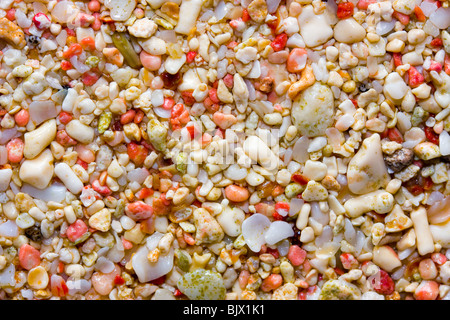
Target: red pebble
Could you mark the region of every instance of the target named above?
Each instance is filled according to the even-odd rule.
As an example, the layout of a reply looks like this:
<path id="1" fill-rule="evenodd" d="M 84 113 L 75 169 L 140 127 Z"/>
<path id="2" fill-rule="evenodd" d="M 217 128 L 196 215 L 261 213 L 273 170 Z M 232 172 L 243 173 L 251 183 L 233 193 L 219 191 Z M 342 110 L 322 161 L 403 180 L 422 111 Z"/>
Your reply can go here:
<path id="1" fill-rule="evenodd" d="M 304 263 L 304 262 L 306 258 L 306 251 L 297 245 L 292 245 L 289 249 L 288 254 L 287 256 L 293 266 L 299 266 Z"/>

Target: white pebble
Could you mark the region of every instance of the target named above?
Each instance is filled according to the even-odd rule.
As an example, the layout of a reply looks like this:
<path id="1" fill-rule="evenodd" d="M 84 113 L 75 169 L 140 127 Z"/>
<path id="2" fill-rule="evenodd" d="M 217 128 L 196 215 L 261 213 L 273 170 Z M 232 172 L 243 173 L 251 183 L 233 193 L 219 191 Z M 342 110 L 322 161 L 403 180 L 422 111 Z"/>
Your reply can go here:
<path id="1" fill-rule="evenodd" d="M 75 194 L 79 194 L 82 190 L 83 188 L 83 184 L 79 178 L 66 163 L 63 162 L 56 165 L 54 170 L 57 177 L 62 181 L 69 191 Z"/>

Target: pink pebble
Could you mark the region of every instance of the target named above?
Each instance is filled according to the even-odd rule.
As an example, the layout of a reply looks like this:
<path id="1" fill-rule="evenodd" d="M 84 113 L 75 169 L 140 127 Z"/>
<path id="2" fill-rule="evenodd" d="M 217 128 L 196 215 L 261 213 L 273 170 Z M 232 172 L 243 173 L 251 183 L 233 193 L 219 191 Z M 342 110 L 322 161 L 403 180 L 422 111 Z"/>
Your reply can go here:
<path id="1" fill-rule="evenodd" d="M 151 71 L 157 71 L 161 66 L 161 58 L 162 57 L 149 54 L 147 52 L 143 51 L 141 51 L 140 55 L 140 59 L 143 66 L 147 69 Z"/>
<path id="2" fill-rule="evenodd" d="M 293 266 L 297 266 L 301 265 L 305 261 L 306 255 L 306 251 L 298 246 L 296 245 L 292 245 L 289 249 L 288 254 L 288 258 L 291 262 Z"/>

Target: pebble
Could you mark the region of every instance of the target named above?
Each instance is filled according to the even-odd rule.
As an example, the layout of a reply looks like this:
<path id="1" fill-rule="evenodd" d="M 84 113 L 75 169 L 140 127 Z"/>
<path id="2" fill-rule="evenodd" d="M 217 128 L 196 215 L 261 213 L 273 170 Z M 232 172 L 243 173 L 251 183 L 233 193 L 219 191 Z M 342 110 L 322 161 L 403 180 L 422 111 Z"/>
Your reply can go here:
<path id="1" fill-rule="evenodd" d="M 273 222 L 272 222 L 265 234 L 265 242 L 269 245 L 274 245 L 279 242 L 283 240 L 293 236 L 294 234 L 292 227 L 290 224 L 284 221 L 275 221 Z"/>
<path id="2" fill-rule="evenodd" d="M 109 209 L 105 208 L 104 208 L 92 215 L 89 219 L 89 226 L 93 228 L 102 232 L 106 232 L 110 229 L 111 223 L 111 213 Z"/>
<path id="3" fill-rule="evenodd" d="M 245 218 L 245 213 L 240 209 L 236 207 L 231 207 L 227 206 L 216 218 L 226 235 L 233 237 L 237 237 L 241 232 L 241 226 Z"/>
<path id="4" fill-rule="evenodd" d="M 328 192 L 326 188 L 324 187 L 319 183 L 315 181 L 312 180 L 307 183 L 306 188 L 303 192 L 302 195 L 302 199 L 309 202 L 316 201 L 322 201 L 327 199 L 328 197 Z"/>
<path id="5" fill-rule="evenodd" d="M 25 35 L 21 28 L 17 25 L 9 20 L 5 17 L 0 17 L 0 39 L 2 39 L 6 42 L 14 46 L 19 49 L 22 49 L 26 44 Z"/>
<path id="6" fill-rule="evenodd" d="M 80 121 L 76 119 L 71 121 L 66 125 L 66 131 L 69 136 L 74 139 L 84 144 L 88 144 L 92 142 L 94 138 L 95 133 L 93 128 L 84 124 Z"/>
<path id="7" fill-rule="evenodd" d="M 266 169 L 271 170 L 277 169 L 280 161 L 278 157 L 274 153 L 266 144 L 263 140 L 256 136 L 249 136 L 244 142 L 243 149 L 246 155 L 252 160 L 257 162 Z"/>
<path id="8" fill-rule="evenodd" d="M 394 2 L 393 0 L 392 6 L 395 11 L 408 15 L 412 14 L 416 5 L 416 1 L 414 0 L 395 0 Z"/>
<path id="9" fill-rule="evenodd" d="M 244 64 L 248 64 L 249 63 L 257 58 L 257 49 L 253 47 L 247 47 L 240 49 L 237 51 L 235 56 L 237 60 L 238 60 Z"/>
<path id="10" fill-rule="evenodd" d="M 224 238 L 224 232 L 220 225 L 217 221 L 205 208 L 199 208 L 193 211 L 193 215 L 194 223 L 196 227 L 196 232 L 195 236 L 196 244 L 210 243 L 214 243 L 219 242 Z"/>
<path id="11" fill-rule="evenodd" d="M 409 228 L 413 226 L 412 220 L 405 214 L 400 205 L 396 204 L 395 204 L 393 209 L 385 218 L 385 228 L 386 232 L 396 232 L 404 230 Z"/>
<path id="12" fill-rule="evenodd" d="M 267 5 L 265 0 L 254 0 L 248 5 L 247 9 L 250 16 L 252 20 L 258 23 L 262 23 L 265 19 L 267 17 L 268 11 Z"/>
<path id="13" fill-rule="evenodd" d="M 319 300 L 359 300 L 361 296 L 361 292 L 357 286 L 353 284 L 341 279 L 335 280 L 329 280 L 324 283 L 321 291 L 319 296 Z"/>
<path id="14" fill-rule="evenodd" d="M 440 154 L 444 156 L 449 155 L 450 155 L 450 136 L 448 132 L 444 130 L 440 133 L 439 138 L 439 144 Z"/>
<path id="15" fill-rule="evenodd" d="M 48 286 L 49 282 L 49 276 L 47 272 L 44 267 L 40 266 L 38 266 L 28 271 L 27 281 L 31 288 L 36 289 L 34 290 L 44 289 Z"/>
<path id="16" fill-rule="evenodd" d="M 374 134 L 363 141 L 361 147 L 352 159 L 350 160 L 347 171 L 347 175 L 348 187 L 350 191 L 356 194 L 365 194 L 386 186 L 390 179 L 390 177 L 384 162 L 383 155 L 381 148 L 381 142 L 379 134 Z"/>
<path id="17" fill-rule="evenodd" d="M 297 300 L 298 294 L 298 288 L 292 283 L 287 283 L 282 286 L 278 288 L 273 292 L 272 297 L 273 300 Z"/>
<path id="18" fill-rule="evenodd" d="M 186 61 L 186 55 L 184 54 L 179 58 L 177 58 L 167 57 L 165 61 L 164 66 L 167 72 L 171 74 L 176 74 L 185 63 Z"/>
<path id="19" fill-rule="evenodd" d="M 429 228 L 432 235 L 434 241 L 439 244 L 446 248 L 450 247 L 450 220 L 448 220 L 443 223 L 437 224 L 430 224 Z"/>
<path id="20" fill-rule="evenodd" d="M 260 252 L 261 248 L 265 243 L 265 234 L 269 228 L 271 223 L 268 217 L 262 214 L 256 213 L 251 216 L 245 220 L 242 224 L 242 233 L 244 240 L 250 249 L 254 252 Z"/>
<path id="21" fill-rule="evenodd" d="M 73 193 L 74 194 L 80 194 L 84 186 L 82 182 L 69 166 L 64 162 L 62 162 L 57 164 L 56 165 L 54 169 L 55 175 L 62 181 L 69 191 Z"/>
<path id="22" fill-rule="evenodd" d="M 327 128 L 332 125 L 334 112 L 334 101 L 333 94 L 330 88 L 326 85 L 321 84 L 320 82 L 316 82 L 316 83 L 302 92 L 297 99 L 293 102 L 292 115 L 293 124 L 297 127 L 301 134 L 308 137 L 312 137 L 324 135 Z"/>
<path id="23" fill-rule="evenodd" d="M 52 119 L 45 122 L 40 126 L 34 130 L 29 132 L 25 133 L 24 138 L 24 157 L 28 159 L 33 159 L 39 154 L 55 139 L 57 130 L 56 125 L 56 120 Z"/>
<path id="24" fill-rule="evenodd" d="M 184 0 L 181 4 L 179 11 L 179 18 L 177 26 L 175 27 L 175 31 L 180 34 L 189 35 L 189 34 L 195 26 L 198 17 L 200 13 L 203 1 L 201 0 Z"/>
<path id="25" fill-rule="evenodd" d="M 110 1 L 105 1 L 105 6 L 110 9 L 110 17 L 115 21 L 126 21 L 131 15 L 136 6 L 136 0 L 108 0 Z"/>
<path id="26" fill-rule="evenodd" d="M 38 189 L 45 189 L 48 185 L 53 176 L 54 169 L 53 164 L 53 156 L 50 150 L 46 149 L 38 156 L 31 160 L 26 160 L 21 164 L 19 172 L 19 176 L 22 181 L 29 184 Z"/>
<path id="27" fill-rule="evenodd" d="M 300 32 L 306 45 L 309 47 L 315 47 L 325 43 L 333 36 L 333 30 L 330 25 L 327 18 L 324 14 L 315 14 L 312 5 L 308 5 L 303 8 L 302 13 L 298 16 L 298 20 L 300 27 Z"/>
<path id="28" fill-rule="evenodd" d="M 402 263 L 398 257 L 397 253 L 390 247 L 386 245 L 379 247 L 375 247 L 373 250 L 373 262 L 384 270 L 388 272 L 392 271 L 396 268 L 402 265 Z"/>
<path id="29" fill-rule="evenodd" d="M 399 100 L 403 98 L 406 94 L 408 90 L 408 87 L 401 76 L 396 72 L 392 72 L 387 76 L 385 80 L 385 84 L 383 88 L 383 91 L 386 95 L 394 100 Z"/>
<path id="30" fill-rule="evenodd" d="M 413 150 L 414 150 L 415 155 L 417 155 L 420 159 L 425 160 L 429 160 L 440 157 L 440 151 L 439 146 L 431 142 L 422 142 L 415 146 Z"/>
<path id="31" fill-rule="evenodd" d="M 143 283 L 151 281 L 160 277 L 166 274 L 171 271 L 173 267 L 174 257 L 174 250 L 170 250 L 167 254 L 160 254 L 157 263 L 150 263 L 147 257 L 148 253 L 156 248 L 160 240 L 163 236 L 163 234 L 157 231 L 147 238 L 146 243 L 139 248 L 133 256 L 131 260 L 133 269 L 135 272 L 140 282 Z"/>
<path id="32" fill-rule="evenodd" d="M 225 298 L 226 290 L 222 276 L 218 273 L 211 270 L 198 269 L 191 272 L 184 274 L 177 282 L 177 286 L 179 290 L 183 293 L 191 300 L 224 300 Z"/>
<path id="33" fill-rule="evenodd" d="M 145 18 L 136 20 L 133 24 L 132 26 L 128 27 L 130 34 L 136 37 L 141 38 L 150 38 L 157 30 L 157 24 L 148 18 L 146 16 Z"/>
<path id="34" fill-rule="evenodd" d="M 353 18 L 349 18 L 347 19 L 341 20 L 335 25 L 334 30 L 334 37 L 337 41 L 350 44 L 362 41 L 365 37 L 366 33 L 365 29 Z"/>
<path id="35" fill-rule="evenodd" d="M 389 212 L 393 209 L 394 203 L 394 198 L 392 194 L 383 190 L 377 190 L 357 197 L 351 198 L 344 203 L 344 207 L 347 212 L 348 216 L 352 218 L 356 218 L 360 216 L 364 213 L 368 212 L 372 210 L 380 214 L 384 214 Z"/>
<path id="36" fill-rule="evenodd" d="M 0 172 L 0 192 L 3 192 L 7 190 L 9 186 L 12 176 L 12 170 L 8 168 L 4 169 L 1 169 Z"/>

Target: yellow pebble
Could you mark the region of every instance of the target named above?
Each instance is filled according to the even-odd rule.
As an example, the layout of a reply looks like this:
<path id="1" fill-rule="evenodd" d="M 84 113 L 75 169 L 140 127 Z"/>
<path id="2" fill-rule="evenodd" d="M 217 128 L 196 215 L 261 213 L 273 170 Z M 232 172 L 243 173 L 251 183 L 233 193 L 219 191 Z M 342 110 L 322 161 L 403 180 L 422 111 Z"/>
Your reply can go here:
<path id="1" fill-rule="evenodd" d="M 44 289 L 48 286 L 49 282 L 49 277 L 47 271 L 41 266 L 37 266 L 29 271 L 27 281 L 31 288 L 36 289 Z"/>
<path id="2" fill-rule="evenodd" d="M 77 38 L 74 36 L 68 36 L 66 40 L 66 45 L 69 46 L 72 44 L 77 43 Z"/>

